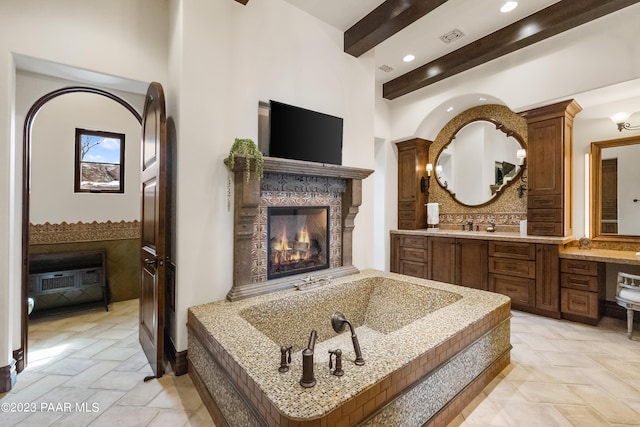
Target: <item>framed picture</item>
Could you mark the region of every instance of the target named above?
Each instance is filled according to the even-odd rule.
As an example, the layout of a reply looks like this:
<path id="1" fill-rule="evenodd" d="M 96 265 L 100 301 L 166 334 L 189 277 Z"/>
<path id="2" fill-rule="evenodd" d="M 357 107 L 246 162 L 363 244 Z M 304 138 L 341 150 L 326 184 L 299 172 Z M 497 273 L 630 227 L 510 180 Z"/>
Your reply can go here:
<path id="1" fill-rule="evenodd" d="M 89 130 L 76 128 L 75 143 L 75 181 L 74 188 L 75 192 L 108 193 L 124 193 L 124 161 L 125 135 L 111 132 Z"/>

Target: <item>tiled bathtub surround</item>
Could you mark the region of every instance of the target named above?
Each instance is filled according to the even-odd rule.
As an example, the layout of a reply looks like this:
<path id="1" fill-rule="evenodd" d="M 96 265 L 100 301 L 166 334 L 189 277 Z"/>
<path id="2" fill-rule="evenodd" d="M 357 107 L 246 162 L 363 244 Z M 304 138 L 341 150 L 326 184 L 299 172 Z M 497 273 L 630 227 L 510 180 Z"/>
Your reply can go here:
<path id="1" fill-rule="evenodd" d="M 457 402 L 458 409 L 476 395 L 468 392 L 469 379 L 450 378 L 443 370 L 454 355 L 459 354 L 463 365 L 470 360 L 479 367 L 481 381 L 476 393 L 509 362 L 509 299 L 501 295 L 388 273 L 367 271 L 335 280 L 332 285 L 310 291 L 286 291 L 236 302 L 218 302 L 190 308 L 189 316 L 189 345 L 190 373 L 198 383 L 207 387 L 219 410 L 234 425 L 243 417 L 273 425 L 314 425 L 321 420 L 329 425 L 354 424 L 367 419 L 376 426 L 377 417 L 389 417 L 389 411 L 402 417 L 402 404 L 393 403 L 382 412 L 376 413 L 397 398 L 420 399 L 426 387 L 433 393 L 455 396 L 460 391 L 466 402 Z M 304 390 L 298 383 L 301 377 L 301 356 L 299 351 L 293 355 L 289 373 L 279 374 L 280 345 L 292 345 L 296 351 L 305 347 L 311 329 L 318 329 L 318 349 L 324 340 L 337 336 L 330 328 L 330 314 L 336 310 L 343 311 L 355 326 L 378 330 L 377 339 L 361 339 L 360 343 L 366 364 L 360 367 L 353 365 L 354 355 L 352 346 L 342 346 L 344 377 L 332 376 L 325 362 L 315 361 L 317 386 Z M 420 424 L 442 415 L 435 412 L 447 408 L 437 405 L 424 411 L 420 417 Z M 241 391 L 233 397 L 225 396 L 234 389 Z M 451 380 L 442 381 L 437 372 Z M 402 393 L 415 386 L 407 395 Z M 419 387 L 428 380 L 428 386 Z"/>

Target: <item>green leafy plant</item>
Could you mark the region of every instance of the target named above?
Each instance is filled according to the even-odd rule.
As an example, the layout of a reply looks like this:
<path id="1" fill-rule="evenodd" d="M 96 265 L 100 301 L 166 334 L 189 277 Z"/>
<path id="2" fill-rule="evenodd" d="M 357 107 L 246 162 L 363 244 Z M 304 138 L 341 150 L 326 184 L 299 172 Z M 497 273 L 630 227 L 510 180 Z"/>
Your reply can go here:
<path id="1" fill-rule="evenodd" d="M 254 171 L 260 180 L 263 175 L 263 164 L 264 162 L 262 153 L 258 149 L 254 141 L 250 139 L 243 139 L 235 138 L 234 142 L 225 161 L 225 163 L 232 174 L 236 157 L 244 157 L 246 164 L 245 176 L 246 182 L 249 182 L 251 175 L 251 167 L 252 159 L 254 162 Z M 227 205 L 230 210 L 232 175 L 230 174 L 228 178 Z"/>

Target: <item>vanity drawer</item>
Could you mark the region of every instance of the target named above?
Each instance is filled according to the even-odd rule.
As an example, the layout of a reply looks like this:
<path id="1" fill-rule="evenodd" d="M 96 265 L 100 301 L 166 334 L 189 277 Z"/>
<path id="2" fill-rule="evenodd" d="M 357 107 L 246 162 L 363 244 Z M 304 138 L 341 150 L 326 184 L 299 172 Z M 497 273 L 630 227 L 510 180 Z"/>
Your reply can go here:
<path id="1" fill-rule="evenodd" d="M 400 247 L 400 260 L 406 260 L 420 262 L 427 262 L 427 249 L 422 249 L 407 247 Z"/>
<path id="2" fill-rule="evenodd" d="M 490 291 L 502 294 L 510 297 L 513 305 L 530 306 L 535 306 L 535 280 L 531 279 L 522 278 L 507 276 L 493 274 L 489 274 L 489 284 L 488 286 Z"/>
<path id="3" fill-rule="evenodd" d="M 527 215 L 528 221 L 535 222 L 562 222 L 562 217 L 563 211 L 560 209 L 529 209 Z"/>
<path id="4" fill-rule="evenodd" d="M 524 260 L 494 257 L 489 257 L 489 264 L 488 271 L 491 273 L 501 274 L 511 276 L 526 277 L 524 278 L 535 279 L 536 265 L 535 261 Z"/>
<path id="5" fill-rule="evenodd" d="M 564 258 L 560 260 L 560 268 L 562 273 L 570 273 L 583 275 L 596 276 L 598 275 L 598 261 L 593 261 L 569 259 Z"/>
<path id="6" fill-rule="evenodd" d="M 528 208 L 539 209 L 559 208 L 560 210 L 563 206 L 563 199 L 561 195 L 535 195 L 529 194 L 527 201 Z M 534 191 L 532 189 L 530 193 Z"/>
<path id="7" fill-rule="evenodd" d="M 403 235 L 400 239 L 400 246 L 403 247 L 422 248 L 427 249 L 427 238 L 422 236 L 407 235 Z"/>
<path id="8" fill-rule="evenodd" d="M 427 278 L 427 266 L 426 262 L 424 263 L 404 260 L 400 260 L 399 265 L 399 273 L 410 276 L 421 278 Z"/>
<path id="9" fill-rule="evenodd" d="M 399 202 L 398 205 L 398 210 L 401 211 L 415 211 L 416 207 L 415 203 L 413 202 Z"/>
<path id="10" fill-rule="evenodd" d="M 528 221 L 527 226 L 527 235 L 548 236 L 563 236 L 563 228 L 562 223 L 550 222 L 536 222 Z M 528 211 L 528 216 L 531 215 L 531 211 Z"/>
<path id="11" fill-rule="evenodd" d="M 408 211 L 410 210 L 399 210 L 398 212 L 398 216 L 399 220 L 415 220 L 416 216 L 416 214 L 414 210 Z"/>
<path id="12" fill-rule="evenodd" d="M 598 277 L 594 276 L 589 276 L 577 274 L 565 273 L 561 273 L 561 287 L 592 292 L 598 292 Z"/>
<path id="13" fill-rule="evenodd" d="M 516 259 L 531 260 L 535 260 L 536 256 L 536 249 L 535 244 L 524 243 L 520 242 L 512 242 L 490 241 L 489 244 L 489 256 L 494 257 L 512 258 Z"/>
<path id="14" fill-rule="evenodd" d="M 561 291 L 561 309 L 562 313 L 586 317 L 596 319 L 598 318 L 598 294 L 596 293 L 564 288 Z"/>

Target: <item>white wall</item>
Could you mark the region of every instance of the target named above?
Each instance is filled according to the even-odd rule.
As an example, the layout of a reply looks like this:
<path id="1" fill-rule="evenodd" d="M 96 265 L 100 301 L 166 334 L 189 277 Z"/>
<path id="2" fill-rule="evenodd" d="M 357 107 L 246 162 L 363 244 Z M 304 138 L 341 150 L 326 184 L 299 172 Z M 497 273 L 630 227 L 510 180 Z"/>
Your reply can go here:
<path id="1" fill-rule="evenodd" d="M 585 231 L 585 191 L 588 193 L 589 187 L 589 181 L 585 179 L 585 164 L 584 155 L 590 153 L 590 145 L 592 142 L 618 139 L 636 135 L 640 135 L 640 130 L 619 132 L 610 119 L 606 118 L 593 118 L 588 108 L 577 114 L 574 124 L 573 156 L 572 160 L 573 164 L 573 229 L 574 235 L 579 238 L 588 234 Z M 636 113 L 629 118 L 630 123 L 640 123 L 640 113 Z M 637 98 L 636 105 L 640 105 L 640 98 Z M 640 159 L 635 159 L 637 165 Z M 639 188 L 636 182 L 635 188 Z"/>
<path id="2" fill-rule="evenodd" d="M 140 216 L 140 124 L 132 114 L 117 102 L 97 94 L 74 93 L 60 96 L 48 102 L 38 113 L 32 127 L 31 160 L 30 222 L 35 224 L 68 222 L 113 222 L 138 220 Z M 116 194 L 74 193 L 75 128 L 121 133 L 125 134 L 124 176 L 125 192 Z M 31 73 L 19 72 L 16 81 L 17 105 L 29 108 L 41 95 L 69 84 L 65 81 Z M 130 94 L 129 98 L 138 99 L 134 106 L 141 110 L 144 99 L 143 95 Z M 17 106 L 17 118 L 27 113 Z"/>
<path id="3" fill-rule="evenodd" d="M 12 111 L 15 95 L 15 65 L 12 52 L 139 81 L 159 81 L 166 87 L 169 121 L 174 125 L 177 143 L 177 199 L 176 203 L 177 315 L 173 322 L 172 338 L 179 351 L 186 349 L 186 311 L 189 306 L 225 297 L 232 284 L 232 236 L 233 214 L 225 209 L 227 173 L 222 161 L 235 137 L 257 138 L 257 109 L 259 100 L 273 99 L 339 116 L 344 118 L 343 164 L 373 169 L 374 113 L 374 64 L 370 55 L 356 59 L 342 52 L 342 33 L 280 0 L 252 1 L 245 7 L 234 1 L 179 0 L 93 1 L 62 0 L 54 3 L 28 0 L 18 3 L 1 2 L 0 9 L 0 98 L 9 102 L 0 104 L 0 130 L 10 143 L 4 144 L 0 178 L 0 199 L 8 201 L 0 212 L 0 229 L 20 236 L 20 141 L 14 137 Z M 6 340 L 0 340 L 0 367 L 7 364 L 11 351 L 19 346 L 19 322 L 20 240 L 0 241 L 0 302 L 0 329 L 11 332 Z M 356 267 L 367 268 L 373 265 L 373 184 L 371 178 L 363 184 L 363 203 L 356 221 L 353 256 Z"/>
<path id="4" fill-rule="evenodd" d="M 16 94 L 14 54 L 20 54 L 139 81 L 165 81 L 167 73 L 166 41 L 167 9 L 166 0 L 98 0 L 94 1 L 64 0 L 45 2 L 38 0 L 25 0 L 18 2 L 1 1 L 0 6 L 0 184 L 0 281 L 0 366 L 7 366 L 12 350 L 19 348 L 20 315 L 21 237 L 21 207 L 22 140 L 14 137 L 14 127 L 21 128 L 22 122 L 15 121 L 14 112 Z"/>
<path id="5" fill-rule="evenodd" d="M 233 212 L 226 211 L 227 171 L 222 163 L 235 137 L 258 139 L 258 102 L 272 99 L 344 118 L 343 165 L 372 168 L 374 164 L 374 64 L 370 57 L 356 59 L 342 52 L 342 33 L 281 0 L 250 1 L 245 7 L 234 1 L 174 0 L 171 5 L 173 13 L 182 16 L 181 22 L 172 17 L 171 48 L 170 98 L 178 102 L 169 106 L 169 113 L 176 120 L 178 145 L 177 210 L 177 262 L 178 266 L 175 341 L 178 350 L 186 349 L 186 310 L 189 306 L 224 298 L 232 284 L 232 249 Z M 371 267 L 373 263 L 373 179 L 368 177 L 363 186 L 363 201 L 354 232 L 354 265 L 359 268 Z"/>

